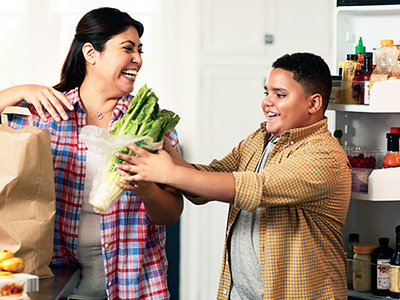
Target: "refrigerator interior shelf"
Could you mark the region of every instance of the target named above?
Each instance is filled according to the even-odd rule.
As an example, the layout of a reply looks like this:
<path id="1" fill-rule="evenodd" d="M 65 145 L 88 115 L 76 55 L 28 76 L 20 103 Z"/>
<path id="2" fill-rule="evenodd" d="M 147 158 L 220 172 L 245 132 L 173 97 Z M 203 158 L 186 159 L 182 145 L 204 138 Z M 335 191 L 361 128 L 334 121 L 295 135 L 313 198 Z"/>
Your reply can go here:
<path id="1" fill-rule="evenodd" d="M 368 193 L 352 192 L 352 199 L 360 200 L 375 201 L 400 201 L 400 185 L 397 178 L 400 178 L 400 167 L 396 168 L 380 169 L 374 169 L 371 173 L 368 178 Z"/>
<path id="2" fill-rule="evenodd" d="M 356 299 L 372 300 L 383 299 L 393 299 L 389 297 L 380 296 L 377 296 L 370 293 L 360 292 L 352 290 L 348 290 L 348 296 L 354 297 Z"/>
<path id="3" fill-rule="evenodd" d="M 395 80 L 379 81 L 373 83 L 372 87 L 370 89 L 370 101 L 369 105 L 346 104 L 342 104 L 330 103 L 328 107 L 329 110 L 340 111 L 354 112 L 377 113 L 400 113 L 400 79 Z"/>

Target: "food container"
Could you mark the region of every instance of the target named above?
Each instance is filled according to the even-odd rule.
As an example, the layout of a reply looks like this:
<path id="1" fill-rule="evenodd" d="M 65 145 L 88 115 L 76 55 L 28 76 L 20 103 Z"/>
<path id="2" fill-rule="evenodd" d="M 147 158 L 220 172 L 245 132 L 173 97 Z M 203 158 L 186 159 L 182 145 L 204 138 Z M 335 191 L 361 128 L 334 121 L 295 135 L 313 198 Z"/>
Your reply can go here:
<path id="1" fill-rule="evenodd" d="M 353 287 L 355 291 L 364 292 L 369 292 L 371 288 L 371 252 L 379 246 L 372 244 L 359 244 L 354 246 L 354 250 L 355 254 L 354 253 L 353 272 Z"/>
<path id="2" fill-rule="evenodd" d="M 10 300 L 24 299 L 27 296 L 26 292 L 35 292 L 39 290 L 39 277 L 35 275 L 28 274 L 22 273 L 16 273 L 18 274 L 4 275 L 0 276 L 0 298 L 1 300 L 5 299 Z"/>
<path id="3" fill-rule="evenodd" d="M 352 167 L 352 192 L 368 193 L 368 178 L 371 172 L 379 165 L 381 165 L 381 161 L 384 153 L 380 147 L 370 146 L 343 146 Z"/>

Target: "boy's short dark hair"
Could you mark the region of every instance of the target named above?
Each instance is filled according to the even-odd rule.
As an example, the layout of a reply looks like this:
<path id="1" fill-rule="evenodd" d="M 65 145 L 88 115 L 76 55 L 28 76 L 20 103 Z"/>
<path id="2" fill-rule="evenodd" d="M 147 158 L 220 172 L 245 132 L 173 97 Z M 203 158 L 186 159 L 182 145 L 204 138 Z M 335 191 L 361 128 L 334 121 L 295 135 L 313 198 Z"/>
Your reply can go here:
<path id="1" fill-rule="evenodd" d="M 276 60 L 272 65 L 273 68 L 279 68 L 293 73 L 293 78 L 300 84 L 301 84 L 306 94 L 310 95 L 317 93 L 321 94 L 323 101 L 323 113 L 326 110 L 329 103 L 329 98 L 332 86 L 332 82 L 330 70 L 327 64 L 321 57 L 311 53 L 295 53 L 293 54 L 286 54 Z"/>

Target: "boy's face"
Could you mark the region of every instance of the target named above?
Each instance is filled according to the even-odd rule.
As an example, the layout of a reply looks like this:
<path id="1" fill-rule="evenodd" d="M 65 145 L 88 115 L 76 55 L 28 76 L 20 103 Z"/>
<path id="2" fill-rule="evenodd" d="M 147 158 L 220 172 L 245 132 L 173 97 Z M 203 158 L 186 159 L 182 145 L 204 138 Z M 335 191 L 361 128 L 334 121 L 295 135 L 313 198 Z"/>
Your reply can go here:
<path id="1" fill-rule="evenodd" d="M 313 95 L 306 95 L 301 85 L 293 79 L 293 73 L 279 68 L 273 68 L 270 72 L 265 85 L 265 95 L 262 101 L 262 109 L 267 121 L 267 130 L 275 136 L 279 136 L 283 132 L 290 129 L 304 127 L 312 124 L 311 120 L 311 115 L 309 111 L 311 105 Z"/>

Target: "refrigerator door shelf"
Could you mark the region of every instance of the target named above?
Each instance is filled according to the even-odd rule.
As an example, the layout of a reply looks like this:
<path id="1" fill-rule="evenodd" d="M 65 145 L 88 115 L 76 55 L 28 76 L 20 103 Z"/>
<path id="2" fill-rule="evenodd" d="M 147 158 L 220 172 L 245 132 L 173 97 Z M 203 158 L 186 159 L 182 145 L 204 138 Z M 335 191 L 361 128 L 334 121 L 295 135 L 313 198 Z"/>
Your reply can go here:
<path id="1" fill-rule="evenodd" d="M 334 103 L 330 103 L 328 107 L 329 110 L 340 111 L 354 112 L 377 113 L 400 113 L 400 79 L 395 80 L 379 81 L 373 83 L 372 87 L 370 89 L 369 105 L 339 104 Z"/>
<path id="2" fill-rule="evenodd" d="M 379 201 L 400 201 L 400 184 L 398 180 L 400 177 L 400 167 L 396 168 L 380 169 L 374 169 L 370 174 L 368 178 L 368 193 L 364 193 L 352 192 L 351 198 L 356 200 Z"/>

